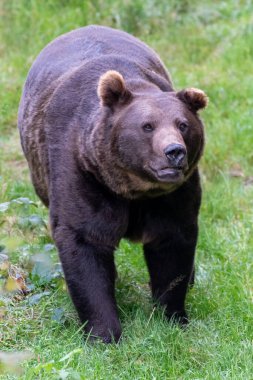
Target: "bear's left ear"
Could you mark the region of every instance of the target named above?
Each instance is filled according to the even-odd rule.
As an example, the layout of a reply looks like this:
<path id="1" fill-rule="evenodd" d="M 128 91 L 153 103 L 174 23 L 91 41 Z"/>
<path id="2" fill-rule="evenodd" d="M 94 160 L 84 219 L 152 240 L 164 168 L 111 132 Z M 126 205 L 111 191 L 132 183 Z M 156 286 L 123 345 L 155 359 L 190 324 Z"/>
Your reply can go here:
<path id="1" fill-rule="evenodd" d="M 208 103 L 208 98 L 206 94 L 201 90 L 196 88 L 188 88 L 177 92 L 177 94 L 176 94 L 179 99 L 185 103 L 192 110 L 196 112 L 206 107 Z"/>
<path id="2" fill-rule="evenodd" d="M 131 93 L 126 87 L 124 79 L 122 75 L 118 72 L 113 70 L 109 70 L 100 77 L 97 90 L 97 93 L 102 105 L 112 107 L 120 102 L 124 102 L 128 101 L 131 97 Z"/>

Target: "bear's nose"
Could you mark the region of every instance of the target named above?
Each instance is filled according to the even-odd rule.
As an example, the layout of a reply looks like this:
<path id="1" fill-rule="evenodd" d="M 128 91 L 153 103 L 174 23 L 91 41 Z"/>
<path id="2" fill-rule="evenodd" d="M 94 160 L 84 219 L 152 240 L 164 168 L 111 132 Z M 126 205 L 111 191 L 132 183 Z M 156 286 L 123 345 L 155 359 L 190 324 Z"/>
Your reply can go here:
<path id="1" fill-rule="evenodd" d="M 169 162 L 169 164 L 173 166 L 174 167 L 181 167 L 185 165 L 186 163 L 186 150 L 184 146 L 179 144 L 171 144 L 165 148 L 164 151 L 165 154 Z"/>

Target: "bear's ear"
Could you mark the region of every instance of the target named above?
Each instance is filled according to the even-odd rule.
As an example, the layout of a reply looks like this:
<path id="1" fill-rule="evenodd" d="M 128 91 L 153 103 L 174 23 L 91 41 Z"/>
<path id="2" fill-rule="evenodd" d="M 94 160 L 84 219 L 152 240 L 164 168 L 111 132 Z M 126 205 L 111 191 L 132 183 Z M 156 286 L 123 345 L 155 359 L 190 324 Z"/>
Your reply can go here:
<path id="1" fill-rule="evenodd" d="M 197 112 L 198 111 L 206 107 L 208 103 L 208 98 L 206 94 L 201 90 L 196 88 L 188 88 L 177 92 L 177 94 L 176 94 L 179 99 L 185 103 L 192 110 Z"/>
<path id="2" fill-rule="evenodd" d="M 124 79 L 119 72 L 113 70 L 109 70 L 100 77 L 97 90 L 97 93 L 102 105 L 112 107 L 120 102 L 122 103 L 128 101 L 131 97 L 131 93 L 126 87 Z"/>

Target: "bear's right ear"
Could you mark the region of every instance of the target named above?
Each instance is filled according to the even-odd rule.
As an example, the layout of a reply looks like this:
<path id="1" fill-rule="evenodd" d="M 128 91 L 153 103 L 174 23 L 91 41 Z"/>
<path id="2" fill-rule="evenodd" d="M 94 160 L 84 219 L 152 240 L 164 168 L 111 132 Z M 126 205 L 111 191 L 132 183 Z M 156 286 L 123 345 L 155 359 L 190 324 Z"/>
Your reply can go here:
<path id="1" fill-rule="evenodd" d="M 100 77 L 97 90 L 97 93 L 102 105 L 112 107 L 120 102 L 122 103 L 128 101 L 131 97 L 131 93 L 126 87 L 124 79 L 119 72 L 113 70 L 109 70 Z"/>

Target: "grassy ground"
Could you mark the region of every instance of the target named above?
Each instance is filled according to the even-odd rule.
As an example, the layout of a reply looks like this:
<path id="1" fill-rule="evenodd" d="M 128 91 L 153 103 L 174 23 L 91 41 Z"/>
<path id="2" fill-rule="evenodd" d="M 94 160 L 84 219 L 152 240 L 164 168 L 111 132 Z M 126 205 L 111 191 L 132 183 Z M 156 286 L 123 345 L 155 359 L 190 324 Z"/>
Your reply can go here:
<path id="1" fill-rule="evenodd" d="M 253 214 L 253 126 L 253 59 L 253 6 L 251 1 L 230 0 L 226 1 L 175 0 L 122 1 L 40 0 L 2 0 L 0 4 L 1 25 L 0 60 L 1 81 L 0 104 L 0 251 L 0 285 L 6 290 L 0 294 L 0 367 L 9 360 L 12 364 L 6 367 L 13 367 L 15 362 L 29 349 L 34 355 L 30 360 L 24 361 L 22 379 L 193 379 L 244 379 L 253 379 L 253 266 L 252 262 L 253 244 L 252 230 Z M 124 334 L 121 344 L 106 346 L 99 344 L 91 345 L 82 338 L 77 317 L 65 288 L 56 253 L 47 224 L 47 211 L 37 199 L 30 183 L 27 167 L 20 148 L 16 126 L 16 115 L 22 86 L 31 63 L 43 46 L 57 35 L 88 23 L 99 23 L 121 28 L 134 34 L 150 44 L 161 56 L 172 75 L 176 89 L 191 86 L 203 88 L 210 97 L 210 107 L 202 114 L 206 125 L 207 145 L 201 168 L 204 193 L 200 219 L 200 234 L 197 252 L 197 271 L 195 287 L 188 293 L 187 308 L 192 321 L 186 331 L 170 325 L 163 319 L 162 310 L 153 310 L 147 285 L 148 278 L 140 246 L 123 241 L 116 255 L 119 275 L 117 294 Z M 23 278 L 28 275 L 26 281 L 31 291 L 26 297 L 11 291 L 19 286 L 24 287 Z M 4 373 L 0 379 L 13 379 L 17 375 Z M 6 352 L 13 352 L 12 357 L 5 356 Z M 8 254 L 9 259 L 5 262 L 3 254 Z"/>

